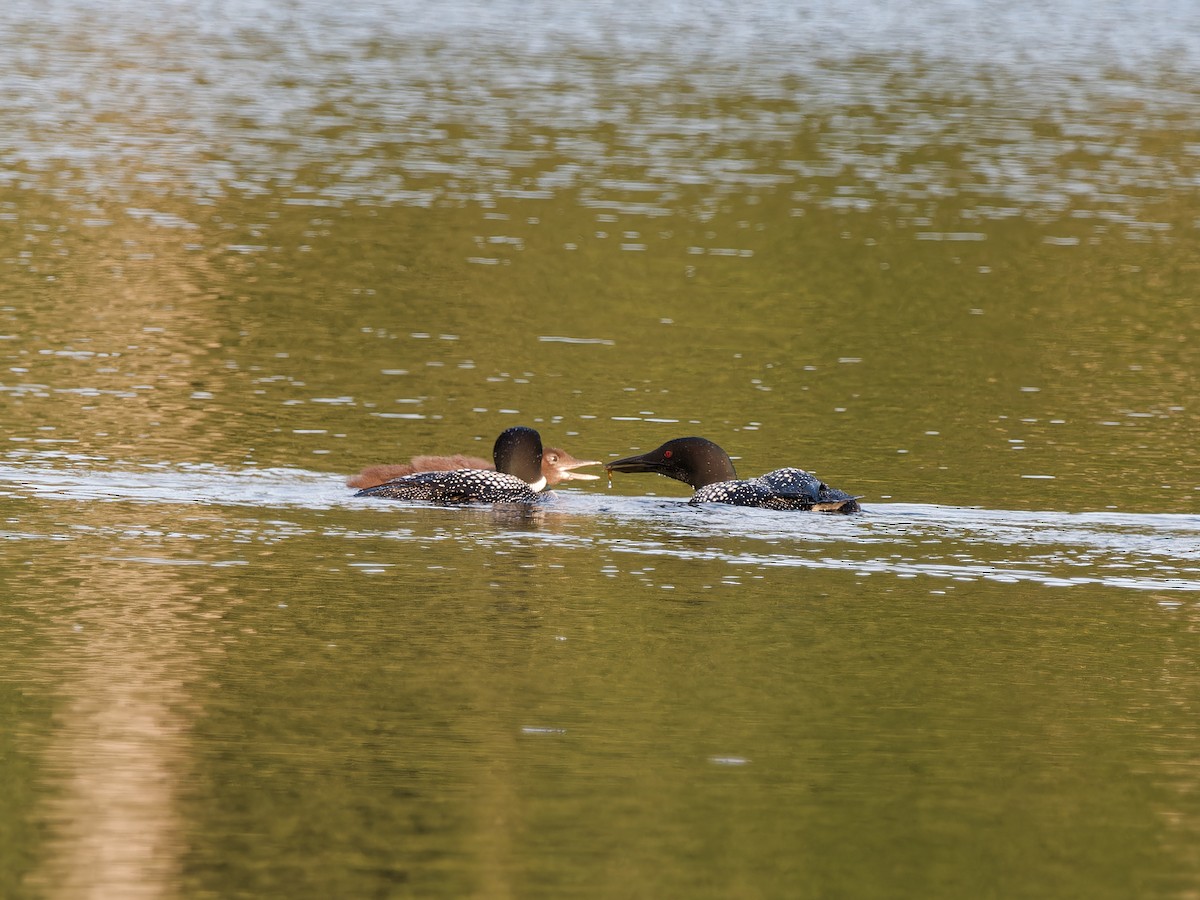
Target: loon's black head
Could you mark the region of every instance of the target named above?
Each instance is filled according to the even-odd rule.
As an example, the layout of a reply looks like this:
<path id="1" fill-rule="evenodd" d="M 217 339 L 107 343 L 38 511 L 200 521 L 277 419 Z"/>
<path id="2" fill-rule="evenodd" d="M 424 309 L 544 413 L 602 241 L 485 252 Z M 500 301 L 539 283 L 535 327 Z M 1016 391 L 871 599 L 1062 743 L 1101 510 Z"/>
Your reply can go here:
<path id="1" fill-rule="evenodd" d="M 674 439 L 647 453 L 620 459 L 606 464 L 605 468 L 610 472 L 653 472 L 684 482 L 697 489 L 707 485 L 736 479 L 736 474 L 733 464 L 725 451 L 713 442 L 698 436 Z"/>
<path id="2" fill-rule="evenodd" d="M 500 434 L 494 445 L 493 458 L 497 471 L 519 477 L 535 490 L 540 490 L 547 485 L 542 472 L 542 461 L 543 449 L 539 433 L 534 429 L 523 426 L 516 426 L 508 429 Z"/>

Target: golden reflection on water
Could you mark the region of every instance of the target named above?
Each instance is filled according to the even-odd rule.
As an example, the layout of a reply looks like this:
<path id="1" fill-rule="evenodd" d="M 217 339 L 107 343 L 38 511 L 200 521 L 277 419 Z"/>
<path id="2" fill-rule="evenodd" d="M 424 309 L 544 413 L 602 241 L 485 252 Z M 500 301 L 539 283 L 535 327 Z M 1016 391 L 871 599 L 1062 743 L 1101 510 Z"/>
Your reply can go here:
<path id="1" fill-rule="evenodd" d="M 49 829 L 40 864 L 28 879 L 31 886 L 46 897 L 151 898 L 175 896 L 186 829 L 177 806 L 189 766 L 188 731 L 196 706 L 187 685 L 199 672 L 196 640 L 187 623 L 198 623 L 195 594 L 179 582 L 169 567 L 135 561 L 101 562 L 89 567 L 86 587 L 67 615 L 61 612 L 48 616 L 48 625 L 61 636 L 43 664 L 53 666 L 58 703 L 52 732 L 44 751 L 43 767 L 54 779 L 36 814 Z"/>
<path id="2" fill-rule="evenodd" d="M 209 379 L 203 374 L 229 340 L 229 326 L 216 311 L 220 277 L 203 254 L 181 239 L 189 232 L 156 227 L 118 207 L 107 213 L 67 214 L 46 200 L 22 203 L 24 224 L 57 217 L 65 223 L 48 258 L 35 261 L 38 279 L 9 313 L 19 350 L 6 374 L 5 387 L 27 423 L 9 441 L 95 448 L 118 457 L 138 457 L 146 446 L 186 445 L 196 435 L 221 444 L 228 416 L 213 414 Z"/>
<path id="3" fill-rule="evenodd" d="M 44 626 L 58 637 L 41 661 L 58 702 L 40 766 L 51 782 L 34 814 L 46 826 L 39 864 L 27 877 L 29 887 L 46 897 L 149 898 L 176 896 L 186 829 L 177 806 L 188 769 L 188 732 L 196 708 L 186 686 L 200 668 L 189 623 L 197 623 L 197 598 L 166 560 L 120 559 L 108 556 L 109 547 L 95 545 L 77 588 L 32 600 L 47 603 Z M 206 403 L 187 400 L 206 358 L 221 347 L 228 328 L 213 312 L 215 275 L 204 254 L 188 241 L 196 232 L 180 218 L 144 216 L 120 206 L 90 205 L 66 209 L 49 199 L 20 198 L 22 226 L 28 230 L 26 269 L 38 282 L 13 309 L 23 352 L 4 379 L 27 425 L 8 435 L 10 440 L 73 451 L 98 446 L 115 458 L 186 443 L 189 432 L 222 441 L 222 421 Z M 86 513 L 88 525 L 119 529 L 123 508 L 101 506 Z"/>
<path id="4" fill-rule="evenodd" d="M 181 779 L 186 771 L 186 737 L 193 706 L 182 685 L 195 674 L 180 623 L 193 613 L 194 598 L 166 567 L 139 561 L 113 562 L 100 555 L 88 568 L 81 588 L 44 598 L 71 602 L 70 618 L 54 608 L 46 618 L 64 638 L 46 654 L 59 701 L 42 765 L 55 779 L 36 814 L 48 827 L 42 860 L 28 881 L 39 893 L 53 897 L 173 897 L 184 834 L 177 807 Z M 32 358 L 12 374 L 30 389 L 16 394 L 38 431 L 17 432 L 66 449 L 103 443 L 106 453 L 121 456 L 162 441 L 156 431 L 168 417 L 172 428 L 199 429 L 208 415 L 204 408 L 170 399 L 186 386 L 210 322 L 196 306 L 206 298 L 190 278 L 197 264 L 177 244 L 127 221 L 108 222 L 100 240 L 70 242 L 68 262 L 57 276 L 64 289 L 21 311 L 33 335 Z M 153 242 L 150 259 L 133 261 L 112 251 L 141 253 Z M 104 518 L 102 507 L 87 514 L 90 522 Z M 219 434 L 219 425 L 207 424 L 204 431 Z"/>

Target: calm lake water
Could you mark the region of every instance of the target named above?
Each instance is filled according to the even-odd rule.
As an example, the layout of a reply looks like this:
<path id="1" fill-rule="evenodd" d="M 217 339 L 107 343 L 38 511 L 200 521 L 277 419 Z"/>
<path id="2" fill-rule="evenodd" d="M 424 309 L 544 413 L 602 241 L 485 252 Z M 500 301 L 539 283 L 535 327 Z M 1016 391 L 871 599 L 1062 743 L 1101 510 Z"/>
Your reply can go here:
<path id="1" fill-rule="evenodd" d="M 8 0 L 0 19 L 0 897 L 1193 898 L 1200 894 L 1200 471 L 1195 395 L 1200 358 L 1200 6 L 1164 0 L 858 2 L 376 3 Z M 343 479 L 364 466 L 427 452 L 488 454 L 496 433 L 518 423 L 578 456 L 607 461 L 692 433 L 722 444 L 745 476 L 794 464 L 864 498 L 864 515 L 844 517 L 688 507 L 686 485 L 643 474 L 578 484 L 536 510 L 427 508 L 353 498 Z"/>

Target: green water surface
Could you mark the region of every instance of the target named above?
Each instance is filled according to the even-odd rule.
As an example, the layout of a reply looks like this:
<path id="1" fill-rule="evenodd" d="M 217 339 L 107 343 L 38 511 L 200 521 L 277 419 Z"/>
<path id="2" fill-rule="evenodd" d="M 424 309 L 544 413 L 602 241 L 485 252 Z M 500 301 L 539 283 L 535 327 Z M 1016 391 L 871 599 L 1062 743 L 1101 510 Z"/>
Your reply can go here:
<path id="1" fill-rule="evenodd" d="M 0 283 L 0 895 L 15 897 L 998 897 L 1192 897 L 1200 888 L 1200 704 L 1195 376 L 1200 369 L 1197 220 L 1199 19 L 1131 19 L 1116 2 L 1001 11 L 970 3 L 979 32 L 938 3 L 877 31 L 888 4 L 818 4 L 807 18 L 775 3 L 712 4 L 684 19 L 670 3 L 616 4 L 610 13 L 504 3 L 336 10 L 314 2 L 176 6 L 17 3 L 0 18 Z M 686 508 L 687 486 L 647 474 L 576 484 L 560 506 L 529 514 L 352 502 L 341 481 L 363 466 L 429 452 L 488 454 L 497 432 L 518 423 L 578 456 L 607 461 L 691 433 L 721 443 L 744 476 L 794 464 L 864 498 L 861 519 L 740 517 Z"/>

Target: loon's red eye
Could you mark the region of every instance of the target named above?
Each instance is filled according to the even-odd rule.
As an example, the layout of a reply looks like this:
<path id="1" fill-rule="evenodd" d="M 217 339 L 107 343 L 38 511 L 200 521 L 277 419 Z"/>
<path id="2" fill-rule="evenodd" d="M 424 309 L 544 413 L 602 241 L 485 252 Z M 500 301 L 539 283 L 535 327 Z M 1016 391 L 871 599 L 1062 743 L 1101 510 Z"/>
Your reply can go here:
<path id="1" fill-rule="evenodd" d="M 668 450 L 663 453 L 664 459 L 669 459 L 673 456 L 673 451 L 669 450 Z"/>

